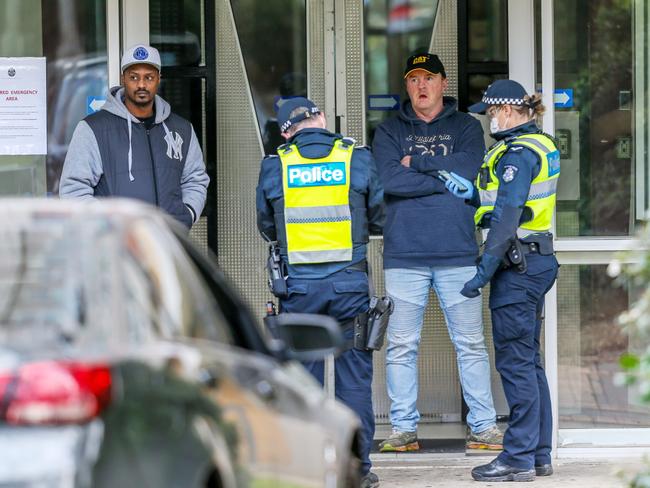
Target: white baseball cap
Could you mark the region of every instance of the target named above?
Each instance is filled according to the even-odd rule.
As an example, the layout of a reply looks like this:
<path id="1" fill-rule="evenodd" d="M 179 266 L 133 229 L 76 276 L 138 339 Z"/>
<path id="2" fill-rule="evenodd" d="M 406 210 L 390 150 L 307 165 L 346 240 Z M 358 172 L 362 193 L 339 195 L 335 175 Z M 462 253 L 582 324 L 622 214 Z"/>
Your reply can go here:
<path id="1" fill-rule="evenodd" d="M 121 61 L 121 71 L 122 73 L 130 66 L 137 64 L 148 64 L 153 66 L 160 71 L 161 65 L 161 60 L 159 52 L 156 48 L 142 44 L 138 44 L 131 47 L 125 51 Z"/>

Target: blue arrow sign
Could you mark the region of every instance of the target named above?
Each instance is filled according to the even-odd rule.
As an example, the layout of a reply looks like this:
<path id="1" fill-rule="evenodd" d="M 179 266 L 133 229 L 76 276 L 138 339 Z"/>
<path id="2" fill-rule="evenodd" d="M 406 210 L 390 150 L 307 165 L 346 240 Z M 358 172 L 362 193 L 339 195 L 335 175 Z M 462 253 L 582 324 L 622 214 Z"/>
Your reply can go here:
<path id="1" fill-rule="evenodd" d="M 106 97 L 94 96 L 87 96 L 86 111 L 87 115 L 94 113 L 100 110 L 106 101 Z"/>
<path id="2" fill-rule="evenodd" d="M 573 89 L 568 89 L 556 89 L 554 92 L 554 104 L 556 108 L 572 108 L 574 104 Z"/>
<path id="3" fill-rule="evenodd" d="M 387 94 L 383 95 L 368 95 L 368 110 L 382 110 L 386 111 L 391 110 L 397 110 L 400 105 L 400 96 L 397 94 Z"/>

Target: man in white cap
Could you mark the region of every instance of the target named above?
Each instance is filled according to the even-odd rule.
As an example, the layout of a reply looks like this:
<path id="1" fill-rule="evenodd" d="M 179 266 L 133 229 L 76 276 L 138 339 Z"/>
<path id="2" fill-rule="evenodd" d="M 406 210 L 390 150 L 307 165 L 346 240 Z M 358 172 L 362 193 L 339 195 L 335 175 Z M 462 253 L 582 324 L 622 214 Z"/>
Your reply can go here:
<path id="1" fill-rule="evenodd" d="M 148 202 L 161 208 L 189 228 L 199 219 L 205 203 L 209 179 L 197 137 L 189 121 L 171 112 L 169 104 L 156 94 L 160 83 L 161 60 L 158 50 L 150 46 L 140 44 L 130 48 L 124 53 L 121 63 L 121 85 L 111 88 L 102 109 L 79 122 L 73 135 L 64 164 L 60 185 L 60 196 L 64 198 L 129 197 Z"/>

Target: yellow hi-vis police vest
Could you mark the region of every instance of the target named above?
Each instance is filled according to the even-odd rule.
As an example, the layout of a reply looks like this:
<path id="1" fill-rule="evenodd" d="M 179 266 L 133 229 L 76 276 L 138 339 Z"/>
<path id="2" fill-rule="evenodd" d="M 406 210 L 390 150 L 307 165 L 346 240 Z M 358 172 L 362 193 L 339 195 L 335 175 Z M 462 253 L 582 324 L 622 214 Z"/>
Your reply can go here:
<path id="1" fill-rule="evenodd" d="M 480 226 L 483 217 L 494 210 L 500 181 L 496 174 L 496 166 L 503 155 L 511 146 L 524 146 L 539 155 L 541 163 L 539 174 L 532 180 L 526 206 L 532 213 L 532 218 L 518 226 L 517 235 L 521 238 L 535 232 L 550 231 L 556 199 L 557 184 L 560 173 L 560 155 L 552 139 L 544 134 L 525 134 L 507 142 L 501 141 L 489 149 L 486 155 L 476 183 L 479 193 L 481 204 L 474 216 L 476 225 Z"/>
<path id="2" fill-rule="evenodd" d="M 330 154 L 321 159 L 309 159 L 301 156 L 295 144 L 278 151 L 282 164 L 282 177 L 284 193 L 284 214 L 289 264 L 303 264 L 351 261 L 353 247 L 351 214 L 349 202 L 350 168 L 354 145 L 337 139 Z"/>

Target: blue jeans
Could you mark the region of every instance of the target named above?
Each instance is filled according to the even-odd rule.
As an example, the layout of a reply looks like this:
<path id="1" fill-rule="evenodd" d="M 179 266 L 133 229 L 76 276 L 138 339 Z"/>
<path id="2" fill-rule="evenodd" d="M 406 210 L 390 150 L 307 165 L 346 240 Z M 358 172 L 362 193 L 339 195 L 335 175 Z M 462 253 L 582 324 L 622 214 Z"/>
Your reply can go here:
<path id="1" fill-rule="evenodd" d="M 450 337 L 456 351 L 460 380 L 465 400 L 469 408 L 467 422 L 473 433 L 479 433 L 495 425 L 496 419 L 491 390 L 489 361 L 483 333 L 482 310 L 482 297 L 468 299 L 460 294 L 463 284 L 474 276 L 477 267 L 437 267 L 385 269 L 385 281 L 387 293 L 394 301 L 395 308 L 390 320 L 387 334 L 388 342 L 386 357 L 387 390 L 391 401 L 391 423 L 394 429 L 404 432 L 416 431 L 420 415 L 416 407 L 418 388 L 417 358 L 425 309 L 427 305 L 430 287 L 434 289 L 445 317 Z"/>

